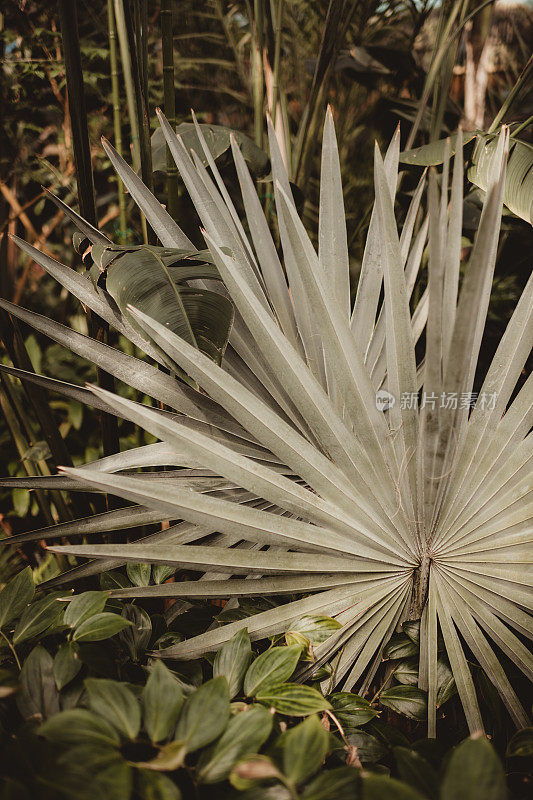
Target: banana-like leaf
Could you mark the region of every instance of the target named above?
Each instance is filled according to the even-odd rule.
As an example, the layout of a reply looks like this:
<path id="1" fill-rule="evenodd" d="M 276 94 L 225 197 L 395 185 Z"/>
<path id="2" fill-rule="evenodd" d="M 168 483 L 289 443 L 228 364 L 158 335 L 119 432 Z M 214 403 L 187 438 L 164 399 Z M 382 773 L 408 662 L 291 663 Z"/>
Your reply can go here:
<path id="1" fill-rule="evenodd" d="M 529 143 L 511 138 L 504 195 L 504 204 L 516 215 L 533 225 L 533 146 Z M 489 185 L 493 161 L 497 147 L 497 140 L 478 137 L 472 157 L 472 165 L 468 172 L 469 179 L 482 190 L 487 191 Z"/>
<path id="2" fill-rule="evenodd" d="M 106 490 L 137 504 L 128 509 L 30 534 L 50 538 L 130 525 L 141 519 L 183 520 L 132 544 L 63 545 L 56 550 L 90 560 L 47 582 L 59 586 L 129 562 L 165 563 L 202 573 L 198 580 L 115 591 L 117 597 L 179 597 L 178 609 L 186 607 L 187 599 L 302 593 L 300 597 L 241 620 L 209 630 L 159 653 L 163 658 L 192 659 L 214 651 L 245 627 L 253 640 L 281 633 L 305 613 L 334 616 L 341 626 L 315 650 L 316 660 L 296 675 L 302 681 L 338 654 L 334 682 L 347 689 L 369 690 L 386 645 L 401 622 L 421 618 L 419 687 L 428 693 L 428 735 L 436 735 L 438 692 L 437 642 L 442 638 L 470 730 L 483 726 L 471 668 L 473 658 L 494 684 L 515 724 L 525 725 L 526 715 L 499 652 L 531 679 L 533 660 L 523 641 L 531 636 L 532 584 L 530 573 L 532 537 L 533 375 L 516 390 L 533 342 L 533 278 L 526 287 L 486 375 L 478 399 L 471 395 L 489 302 L 504 195 L 510 186 L 515 207 L 523 202 L 515 181 L 514 142 L 506 178 L 509 141 L 506 128 L 476 168 L 485 173 L 486 200 L 469 263 L 461 264 L 463 137 L 443 146 L 443 179 L 430 174 L 428 203 L 423 200 L 424 180 L 418 186 L 401 232 L 392 211 L 398 173 L 399 135 L 395 137 L 384 159 L 375 155 L 376 196 L 354 309 L 348 313 L 344 212 L 333 120 L 327 115 L 320 197 L 318 254 L 299 218 L 272 129 L 271 154 L 283 263 L 274 245 L 243 156 L 234 141 L 232 147 L 251 232 L 250 242 L 219 171 L 216 157 L 202 127 L 195 127 L 193 154 L 160 114 L 164 136 L 202 221 L 212 260 L 237 311 L 226 362 L 220 365 L 152 313 L 129 305 L 122 313 L 48 263 L 49 271 L 115 319 L 122 332 L 147 343 L 164 363 L 174 364 L 201 387 L 197 392 L 160 370 L 1 300 L 1 307 L 179 413 L 166 413 L 96 389 L 83 389 L 20 375 L 129 419 L 161 439 L 161 444 L 64 471 L 71 488 Z M 113 153 L 113 161 L 167 246 L 187 249 L 186 238 Z M 416 304 L 415 284 L 429 235 L 429 285 Z M 166 471 L 156 469 L 180 461 L 190 468 Z M 456 153 L 449 204 L 450 154 Z M 151 469 L 137 474 L 120 472 L 138 467 Z"/>
<path id="3" fill-rule="evenodd" d="M 269 172 L 270 166 L 269 156 L 247 136 L 224 126 L 208 124 L 201 124 L 200 127 L 213 159 L 219 164 L 231 162 L 230 142 L 231 136 L 233 136 L 251 173 L 257 178 L 263 177 Z M 200 155 L 204 165 L 208 165 L 207 158 L 203 153 L 196 126 L 192 123 L 183 122 L 176 127 L 176 134 L 182 138 L 187 151 L 193 150 Z M 161 129 L 157 129 L 152 135 L 152 163 L 154 172 L 159 172 L 166 174 L 167 167 L 166 154 L 166 141 Z"/>
<path id="4" fill-rule="evenodd" d="M 504 203 L 510 211 L 533 225 L 533 146 L 527 142 L 511 137 L 504 194 Z M 462 133 L 462 144 L 466 145 L 475 140 L 475 145 L 470 158 L 470 167 L 468 171 L 468 179 L 483 191 L 487 191 L 490 185 L 493 161 L 498 145 L 498 141 L 495 135 L 488 135 L 479 131 Z M 441 140 L 401 153 L 400 158 L 401 163 L 413 166 L 433 166 L 443 164 L 446 158 L 446 140 Z M 459 133 L 449 138 L 450 144 L 449 155 L 455 155 L 457 148 L 457 141 Z"/>
<path id="5" fill-rule="evenodd" d="M 233 319 L 233 305 L 223 294 L 185 285 L 186 281 L 202 279 L 220 279 L 215 265 L 206 261 L 208 254 L 146 245 L 131 247 L 99 244 L 91 246 L 91 256 L 94 262 L 90 272 L 94 282 L 105 286 L 106 292 L 111 296 L 126 319 L 135 327 L 135 321 L 128 312 L 128 305 L 137 306 L 218 361 L 222 359 L 229 337 Z"/>

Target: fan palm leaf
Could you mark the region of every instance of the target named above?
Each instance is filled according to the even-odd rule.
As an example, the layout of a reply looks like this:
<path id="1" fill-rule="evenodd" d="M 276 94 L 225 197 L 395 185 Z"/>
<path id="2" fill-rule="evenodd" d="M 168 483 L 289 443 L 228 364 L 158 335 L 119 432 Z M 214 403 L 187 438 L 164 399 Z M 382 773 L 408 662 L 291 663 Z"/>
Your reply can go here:
<path id="1" fill-rule="evenodd" d="M 0 306 L 171 410 L 145 406 L 93 386 L 86 389 L 4 367 L 13 374 L 132 421 L 161 441 L 40 480 L 39 487 L 106 491 L 134 502 L 134 506 L 17 537 L 15 541 L 87 535 L 86 544 L 53 546 L 52 550 L 89 560 L 48 583 L 55 585 L 133 561 L 166 564 L 203 574 L 200 580 L 115 590 L 121 597 L 223 598 L 264 595 L 290 596 L 273 608 L 182 641 L 160 652 L 161 658 L 192 659 L 217 649 L 245 626 L 254 640 L 279 633 L 304 613 L 333 615 L 343 626 L 315 649 L 316 661 L 301 671 L 301 680 L 339 652 L 334 681 L 344 689 L 368 689 L 390 636 L 404 620 L 421 618 L 419 686 L 428 691 L 428 733 L 436 734 L 437 636 L 440 629 L 469 726 L 473 731 L 484 727 L 469 664 L 473 656 L 495 686 L 516 725 L 525 725 L 528 719 L 500 660 L 500 651 L 531 679 L 533 660 L 523 638 L 531 636 L 531 544 L 532 378 L 518 385 L 532 343 L 533 279 L 529 279 L 474 403 L 474 381 L 496 260 L 509 134 L 503 128 L 487 174 L 487 194 L 475 243 L 460 288 L 463 166 L 461 133 L 456 143 L 452 179 L 447 155 L 440 184 L 434 171 L 430 172 L 427 211 L 419 223 L 425 176 L 415 192 L 400 235 L 394 214 L 400 140 L 397 133 L 383 159 L 376 147 L 374 207 L 355 302 L 351 308 L 342 186 L 332 114 L 328 112 L 324 130 L 318 254 L 299 219 L 273 129 L 270 125 L 270 149 L 282 260 L 262 211 L 247 166 L 234 138 L 231 145 L 243 197 L 249 238 L 198 126 L 196 136 L 203 153 L 190 153 L 161 114 L 162 132 L 201 220 L 206 243 L 225 288 L 203 278 L 193 285 L 228 294 L 235 307 L 235 319 L 222 365 L 138 308 L 118 309 L 106 292 L 21 241 L 17 243 L 68 289 L 170 373 L 1 300 Z M 110 145 L 105 145 L 110 159 L 165 248 L 191 247 L 189 240 Z M 90 534 L 171 519 L 172 527 L 128 544 L 90 544 Z M 425 250 L 428 254 L 429 286 L 417 304 L 411 299 Z M 174 376 L 185 373 L 193 380 L 190 387 Z M 416 346 L 425 330 L 425 352 Z"/>

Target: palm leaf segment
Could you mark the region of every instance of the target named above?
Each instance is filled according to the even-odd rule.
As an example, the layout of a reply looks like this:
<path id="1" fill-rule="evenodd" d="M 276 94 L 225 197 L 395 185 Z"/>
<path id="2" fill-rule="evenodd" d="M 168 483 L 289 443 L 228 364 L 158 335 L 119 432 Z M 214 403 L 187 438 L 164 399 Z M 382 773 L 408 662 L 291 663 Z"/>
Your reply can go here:
<path id="1" fill-rule="evenodd" d="M 498 348 L 473 411 L 469 405 L 489 299 L 499 232 L 509 133 L 500 136 L 479 229 L 459 294 L 462 217 L 463 159 L 459 140 L 452 173 L 446 158 L 439 187 L 434 173 L 429 176 L 427 217 L 417 226 L 425 177 L 415 192 L 400 237 L 393 213 L 400 139 L 396 134 L 384 158 L 375 152 L 375 202 L 353 312 L 350 305 L 349 266 L 340 171 L 332 115 L 328 113 L 324 131 L 317 254 L 296 212 L 274 132 L 269 133 L 279 234 L 284 261 L 282 266 L 242 154 L 231 142 L 247 218 L 248 236 L 198 129 L 211 175 L 195 152 L 189 153 L 161 115 L 161 128 L 205 229 L 205 240 L 237 312 L 223 366 L 146 315 L 130 308 L 135 326 L 91 283 L 20 241 L 20 246 L 88 306 L 141 347 L 154 360 L 187 373 L 198 391 L 160 370 L 4 301 L 1 306 L 174 411 L 166 413 L 96 389 L 82 389 L 38 376 L 32 380 L 137 423 L 162 441 L 39 481 L 44 486 L 103 490 L 134 501 L 135 506 L 20 537 L 41 539 L 114 530 L 166 519 L 175 520 L 170 528 L 130 544 L 65 546 L 52 549 L 91 559 L 53 581 L 60 582 L 106 570 L 129 561 L 162 563 L 203 573 L 200 580 L 118 590 L 116 595 L 194 598 L 288 595 L 290 601 L 162 650 L 163 658 L 190 659 L 218 648 L 245 625 L 255 640 L 282 631 L 304 613 L 332 614 L 343 626 L 318 648 L 311 671 L 337 654 L 336 682 L 345 689 L 368 689 L 388 639 L 402 620 L 421 617 L 420 687 L 428 690 L 428 732 L 433 737 L 436 727 L 437 637 L 440 630 L 471 730 L 484 727 L 467 658 L 473 655 L 497 689 L 516 725 L 526 725 L 525 713 L 499 660 L 501 652 L 529 677 L 533 673 L 532 659 L 522 640 L 530 635 L 531 585 L 531 539 L 532 377 L 515 390 L 532 344 L 533 280 L 529 281 Z M 112 148 L 105 145 L 112 162 L 165 247 L 184 247 L 185 235 Z M 411 314 L 413 287 L 426 253 L 430 283 Z M 416 361 L 415 347 L 425 329 L 425 357 Z M 183 467 L 177 471 L 157 471 L 162 465 Z M 134 475 L 126 471 L 140 466 L 151 469 Z M 425 402 L 415 402 L 421 388 Z"/>

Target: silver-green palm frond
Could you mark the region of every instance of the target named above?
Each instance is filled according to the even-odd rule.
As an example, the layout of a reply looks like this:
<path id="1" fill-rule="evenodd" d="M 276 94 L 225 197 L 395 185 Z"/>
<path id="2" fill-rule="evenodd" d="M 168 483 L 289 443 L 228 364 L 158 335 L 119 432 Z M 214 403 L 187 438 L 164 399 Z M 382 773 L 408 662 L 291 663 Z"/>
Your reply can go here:
<path id="1" fill-rule="evenodd" d="M 533 660 L 522 640 L 530 635 L 531 587 L 531 539 L 532 377 L 516 389 L 532 344 L 533 279 L 528 282 L 473 404 L 473 388 L 497 253 L 508 138 L 505 129 L 500 136 L 479 228 L 464 277 L 460 282 L 463 173 L 462 147 L 459 140 L 451 175 L 447 158 L 440 183 L 433 171 L 429 176 L 427 214 L 421 214 L 425 175 L 417 188 L 399 236 L 394 213 L 400 138 L 396 134 L 384 158 L 375 150 L 375 202 L 353 309 L 350 302 L 349 264 L 340 170 L 332 115 L 328 113 L 324 131 L 317 253 L 297 213 L 274 133 L 270 129 L 270 149 L 282 263 L 246 165 L 235 141 L 231 144 L 247 217 L 241 221 L 200 133 L 211 174 L 194 151 L 190 154 L 162 116 L 161 128 L 204 227 L 205 240 L 236 313 L 223 365 L 134 307 L 125 316 L 102 290 L 20 241 L 19 245 L 90 308 L 168 369 L 171 374 L 3 301 L 0 306 L 174 411 L 150 408 L 96 388 L 82 389 L 37 376 L 30 379 L 141 425 L 162 442 L 112 456 L 40 482 L 41 486 L 108 491 L 134 502 L 134 506 L 16 538 L 41 539 L 111 531 L 171 519 L 172 527 L 131 544 L 63 546 L 52 549 L 90 559 L 54 581 L 59 583 L 132 562 L 166 564 L 203 573 L 200 580 L 116 590 L 121 597 L 229 598 L 250 595 L 302 595 L 251 617 L 216 628 L 161 651 L 162 658 L 191 659 L 217 649 L 244 626 L 256 640 L 279 632 L 304 613 L 333 615 L 343 626 L 315 650 L 316 660 L 300 678 L 339 653 L 334 680 L 345 689 L 368 690 L 390 636 L 403 620 L 421 618 L 419 684 L 428 691 L 428 732 L 436 735 L 437 639 L 439 628 L 471 731 L 484 727 L 467 658 L 474 656 L 496 688 L 517 726 L 528 719 L 500 661 L 500 651 L 531 678 Z M 165 247 L 185 248 L 189 240 L 114 150 L 105 145 L 111 161 Z M 427 252 L 429 286 L 416 304 L 413 289 Z M 173 369 L 189 375 L 191 386 L 174 378 Z"/>

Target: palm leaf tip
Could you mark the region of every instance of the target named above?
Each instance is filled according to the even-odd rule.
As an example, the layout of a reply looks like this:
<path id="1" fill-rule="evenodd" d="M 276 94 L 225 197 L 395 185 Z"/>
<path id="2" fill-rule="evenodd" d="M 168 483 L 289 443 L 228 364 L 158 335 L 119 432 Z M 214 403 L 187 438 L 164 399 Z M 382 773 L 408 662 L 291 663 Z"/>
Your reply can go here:
<path id="1" fill-rule="evenodd" d="M 161 653 L 162 657 L 189 659 L 217 649 L 245 626 L 254 640 L 278 634 L 304 613 L 333 615 L 342 627 L 316 649 L 316 667 L 338 655 L 335 679 L 340 687 L 368 689 L 390 637 L 405 620 L 422 618 L 420 637 L 420 684 L 428 693 L 428 732 L 434 737 L 437 725 L 437 637 L 441 634 L 471 731 L 481 729 L 482 721 L 469 664 L 472 655 L 495 686 L 516 725 L 527 718 L 498 654 L 500 650 L 530 678 L 533 662 L 521 639 L 530 628 L 531 586 L 524 568 L 531 545 L 531 379 L 516 388 L 532 345 L 533 279 L 526 287 L 476 399 L 473 395 L 477 360 L 488 307 L 499 232 L 508 137 L 504 131 L 494 149 L 490 185 L 476 241 L 461 282 L 462 162 L 454 164 L 449 214 L 447 184 L 431 177 L 428 203 L 423 202 L 424 181 L 417 187 L 400 233 L 394 215 L 399 153 L 399 133 L 383 157 L 375 151 L 376 198 L 354 308 L 350 310 L 344 205 L 332 115 L 328 112 L 324 135 L 318 255 L 297 213 L 276 141 L 270 143 L 281 252 L 276 249 L 239 148 L 232 146 L 251 242 L 216 169 L 209 174 L 199 158 L 191 158 L 158 109 L 163 132 L 197 210 L 205 240 L 236 311 L 224 359 L 213 360 L 184 335 L 129 299 L 114 319 L 124 333 L 143 342 L 149 356 L 173 371 L 168 375 L 138 359 L 113 361 L 108 351 L 95 347 L 100 364 L 178 413 L 145 407 L 90 386 L 92 396 L 161 439 L 163 451 L 135 454 L 134 466 L 160 467 L 166 458 L 173 470 L 129 475 L 125 461 L 109 468 L 59 468 L 80 486 L 101 488 L 133 501 L 139 509 L 181 522 L 146 543 L 70 546 L 55 550 L 88 559 L 77 574 L 92 574 L 132 560 L 155 560 L 200 573 L 204 578 L 187 587 L 179 580 L 171 589 L 139 587 L 137 596 L 225 597 L 287 594 L 291 584 L 299 598 L 192 638 Z M 176 246 L 182 235 L 117 158 L 113 162 L 167 247 Z M 7 308 L 85 356 L 90 347 L 61 328 L 11 306 Z M 428 247 L 430 285 L 417 304 L 413 289 Z M 84 294 L 93 304 L 105 302 L 103 293 Z M 194 385 L 185 386 L 175 375 L 179 369 Z M 421 205 L 429 206 L 423 224 L 417 222 Z M 425 330 L 425 349 L 417 346 Z"/>

